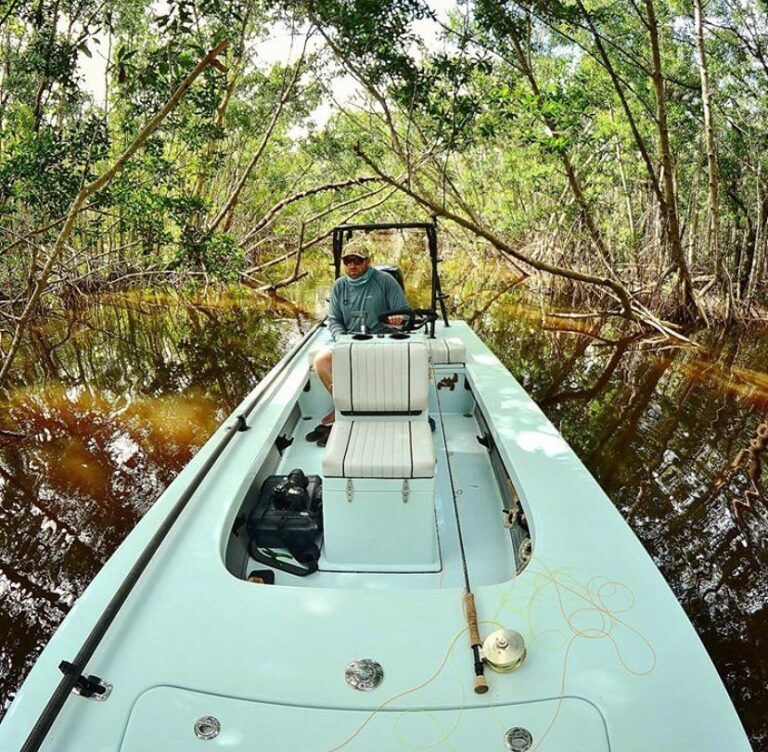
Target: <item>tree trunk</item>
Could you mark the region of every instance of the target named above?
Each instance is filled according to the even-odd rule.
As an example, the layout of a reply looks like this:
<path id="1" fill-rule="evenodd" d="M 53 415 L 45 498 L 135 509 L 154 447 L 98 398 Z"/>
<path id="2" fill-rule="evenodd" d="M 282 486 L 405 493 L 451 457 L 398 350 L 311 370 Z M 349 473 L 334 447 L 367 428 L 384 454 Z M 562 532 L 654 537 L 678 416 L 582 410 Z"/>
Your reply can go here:
<path id="1" fill-rule="evenodd" d="M 610 79 L 620 101 L 641 157 L 646 167 L 661 215 L 665 242 L 678 276 L 678 315 L 682 313 L 682 318 L 694 321 L 706 318 L 695 297 L 682 245 L 674 182 L 673 163 L 669 138 L 664 81 L 662 72 L 659 33 L 653 0 L 645 0 L 647 18 L 641 19 L 649 33 L 652 58 L 652 78 L 656 100 L 656 122 L 661 150 L 661 167 L 658 175 L 651 159 L 650 152 L 638 126 L 627 99 L 622 82 L 614 67 L 592 15 L 581 0 L 576 1 L 591 31 L 599 59 L 609 75 Z"/>
<path id="2" fill-rule="evenodd" d="M 11 73 L 10 61 L 11 43 L 11 38 L 10 33 L 7 29 L 5 33 L 5 38 L 2 43 L 2 50 L 7 53 L 0 67 L 0 156 L 1 158 L 4 150 L 4 140 L 3 136 L 5 132 L 4 124 L 6 107 L 9 96 L 8 89 L 8 83 Z"/>
<path id="3" fill-rule="evenodd" d="M 768 193 L 761 191 L 758 180 L 758 190 L 759 194 L 757 218 L 753 241 L 753 246 L 748 266 L 745 270 L 745 297 L 748 301 L 753 297 L 765 263 L 765 252 L 768 229 Z"/>
<path id="4" fill-rule="evenodd" d="M 231 77 L 225 88 L 224 94 L 214 116 L 214 125 L 217 130 L 222 127 L 232 97 L 237 87 L 242 73 L 242 58 L 244 53 L 245 39 L 253 8 L 253 4 L 249 2 L 242 20 L 240 36 L 238 41 L 233 47 L 235 54 L 235 59 L 229 62 L 228 68 L 232 71 Z M 201 166 L 197 175 L 193 191 L 193 197 L 198 200 L 202 198 L 204 190 L 210 176 L 210 167 L 214 160 L 217 142 L 217 138 L 211 137 L 207 141 Z M 194 218 L 195 225 L 200 228 L 204 221 L 203 212 L 198 212 Z"/>
<path id="5" fill-rule="evenodd" d="M 695 296 L 682 244 L 674 178 L 674 171 L 669 132 L 666 104 L 665 82 L 663 77 L 659 31 L 653 0 L 645 0 L 648 28 L 652 59 L 652 78 L 657 108 L 656 117 L 661 156 L 663 188 L 664 194 L 664 227 L 672 263 L 677 271 L 677 278 L 679 313 L 691 321 L 707 320 Z"/>
<path id="6" fill-rule="evenodd" d="M 747 229 L 744 231 L 738 259 L 737 278 L 738 282 L 737 289 L 737 299 L 742 300 L 746 293 L 749 280 L 749 270 L 751 269 L 754 257 L 756 234 L 754 224 L 750 219 Z"/>
<path id="7" fill-rule="evenodd" d="M 224 222 L 224 232 L 228 231 L 242 191 L 253 170 L 264 152 L 267 146 L 284 108 L 288 101 L 296 84 L 303 65 L 304 57 L 309 36 L 306 36 L 304 44 L 304 48 L 290 79 L 283 90 L 270 122 L 256 150 L 232 192 L 208 226 L 208 230 L 213 232 Z"/>
<path id="8" fill-rule="evenodd" d="M 216 147 L 216 138 L 210 137 L 206 145 L 202 163 L 198 172 L 192 194 L 194 198 L 198 200 L 202 199 L 204 189 L 210 177 L 210 167 L 214 159 Z M 217 107 L 213 125 L 218 129 L 222 126 L 228 106 L 237 84 L 239 77 L 236 71 L 227 86 L 221 104 Z M 198 212 L 194 218 L 195 225 L 200 227 L 204 219 L 202 212 Z"/>
<path id="9" fill-rule="evenodd" d="M 609 260 L 609 254 L 598 227 L 595 222 L 589 205 L 583 192 L 581 184 L 569 155 L 564 153 L 561 158 L 569 185 L 579 207 L 582 218 L 587 228 L 590 237 L 604 265 L 609 272 L 613 273 Z M 521 70 L 528 81 L 534 95 L 538 97 L 541 93 L 528 56 L 524 47 L 517 35 L 514 25 L 510 25 L 509 32 L 519 64 Z M 554 133 L 558 130 L 557 125 L 551 118 L 542 113 L 541 118 L 549 130 Z"/>
<path id="10" fill-rule="evenodd" d="M 717 168 L 717 158 L 710 90 L 708 67 L 703 29 L 702 6 L 702 0 L 694 0 L 694 18 L 696 39 L 699 56 L 699 69 L 701 88 L 707 156 L 708 184 L 708 208 L 709 216 L 707 242 L 709 256 L 713 263 L 716 279 L 722 279 L 723 275 L 719 239 L 718 173 Z"/>
<path id="11" fill-rule="evenodd" d="M 700 164 L 697 162 L 691 181 L 689 191 L 687 212 L 687 244 L 686 258 L 689 268 L 693 264 L 696 257 L 696 249 L 699 242 L 699 214 L 698 197 L 700 178 Z"/>
<path id="12" fill-rule="evenodd" d="M 617 138 L 616 143 L 616 150 L 617 160 L 622 188 L 624 195 L 631 240 L 630 252 L 633 269 L 633 273 L 637 274 L 637 233 L 635 216 L 631 192 L 629 187 L 623 162 L 623 156 L 620 142 Z"/>

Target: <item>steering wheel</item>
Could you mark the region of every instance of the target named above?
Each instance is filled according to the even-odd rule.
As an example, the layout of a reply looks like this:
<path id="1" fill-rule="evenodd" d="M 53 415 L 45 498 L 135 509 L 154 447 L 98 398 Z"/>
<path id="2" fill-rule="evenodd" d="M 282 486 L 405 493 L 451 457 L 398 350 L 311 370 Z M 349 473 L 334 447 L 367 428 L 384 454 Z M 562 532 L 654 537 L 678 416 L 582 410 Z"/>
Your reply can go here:
<path id="1" fill-rule="evenodd" d="M 437 320 L 438 316 L 434 310 L 421 308 L 406 308 L 408 307 L 384 311 L 378 315 L 378 321 L 383 324 L 390 330 L 400 332 L 411 332 L 416 331 Z M 386 320 L 391 316 L 402 316 L 404 319 L 401 324 L 391 324 Z"/>

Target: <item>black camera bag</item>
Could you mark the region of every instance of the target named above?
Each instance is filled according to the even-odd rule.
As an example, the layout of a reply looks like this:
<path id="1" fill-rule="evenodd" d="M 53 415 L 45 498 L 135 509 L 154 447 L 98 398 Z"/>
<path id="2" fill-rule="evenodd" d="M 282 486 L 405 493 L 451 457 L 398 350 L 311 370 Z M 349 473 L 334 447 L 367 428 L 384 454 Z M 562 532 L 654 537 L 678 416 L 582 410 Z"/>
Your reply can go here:
<path id="1" fill-rule="evenodd" d="M 287 475 L 275 475 L 267 478 L 258 491 L 258 497 L 247 520 L 250 554 L 254 559 L 277 569 L 302 576 L 316 571 L 319 551 L 315 542 L 322 531 L 322 478 L 316 475 L 306 476 L 307 481 L 306 496 L 303 503 L 283 509 L 275 507 L 275 489 L 285 482 Z M 298 567 L 258 549 L 273 548 L 287 549 L 296 560 L 304 564 L 306 569 Z M 252 485 L 249 494 L 257 492 Z"/>

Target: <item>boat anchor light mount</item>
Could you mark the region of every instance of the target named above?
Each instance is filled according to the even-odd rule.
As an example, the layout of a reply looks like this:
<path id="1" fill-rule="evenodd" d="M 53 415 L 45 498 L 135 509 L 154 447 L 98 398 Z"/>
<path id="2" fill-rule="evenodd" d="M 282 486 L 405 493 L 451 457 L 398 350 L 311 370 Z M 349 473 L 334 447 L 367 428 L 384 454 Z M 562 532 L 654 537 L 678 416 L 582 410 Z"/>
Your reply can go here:
<path id="1" fill-rule="evenodd" d="M 482 643 L 482 654 L 486 664 L 492 669 L 498 672 L 510 672 L 516 669 L 524 662 L 527 653 L 524 640 L 521 634 L 513 630 L 505 629 L 499 629 L 488 635 Z"/>

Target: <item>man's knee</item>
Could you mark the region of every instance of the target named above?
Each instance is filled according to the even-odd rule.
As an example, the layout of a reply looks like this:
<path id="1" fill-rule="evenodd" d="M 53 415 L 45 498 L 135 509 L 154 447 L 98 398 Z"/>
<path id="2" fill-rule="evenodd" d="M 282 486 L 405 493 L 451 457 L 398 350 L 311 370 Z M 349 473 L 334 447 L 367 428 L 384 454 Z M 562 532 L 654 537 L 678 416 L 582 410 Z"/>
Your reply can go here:
<path id="1" fill-rule="evenodd" d="M 313 361 L 313 365 L 317 373 L 330 374 L 332 369 L 332 351 L 329 349 L 323 349 L 316 354 Z"/>

